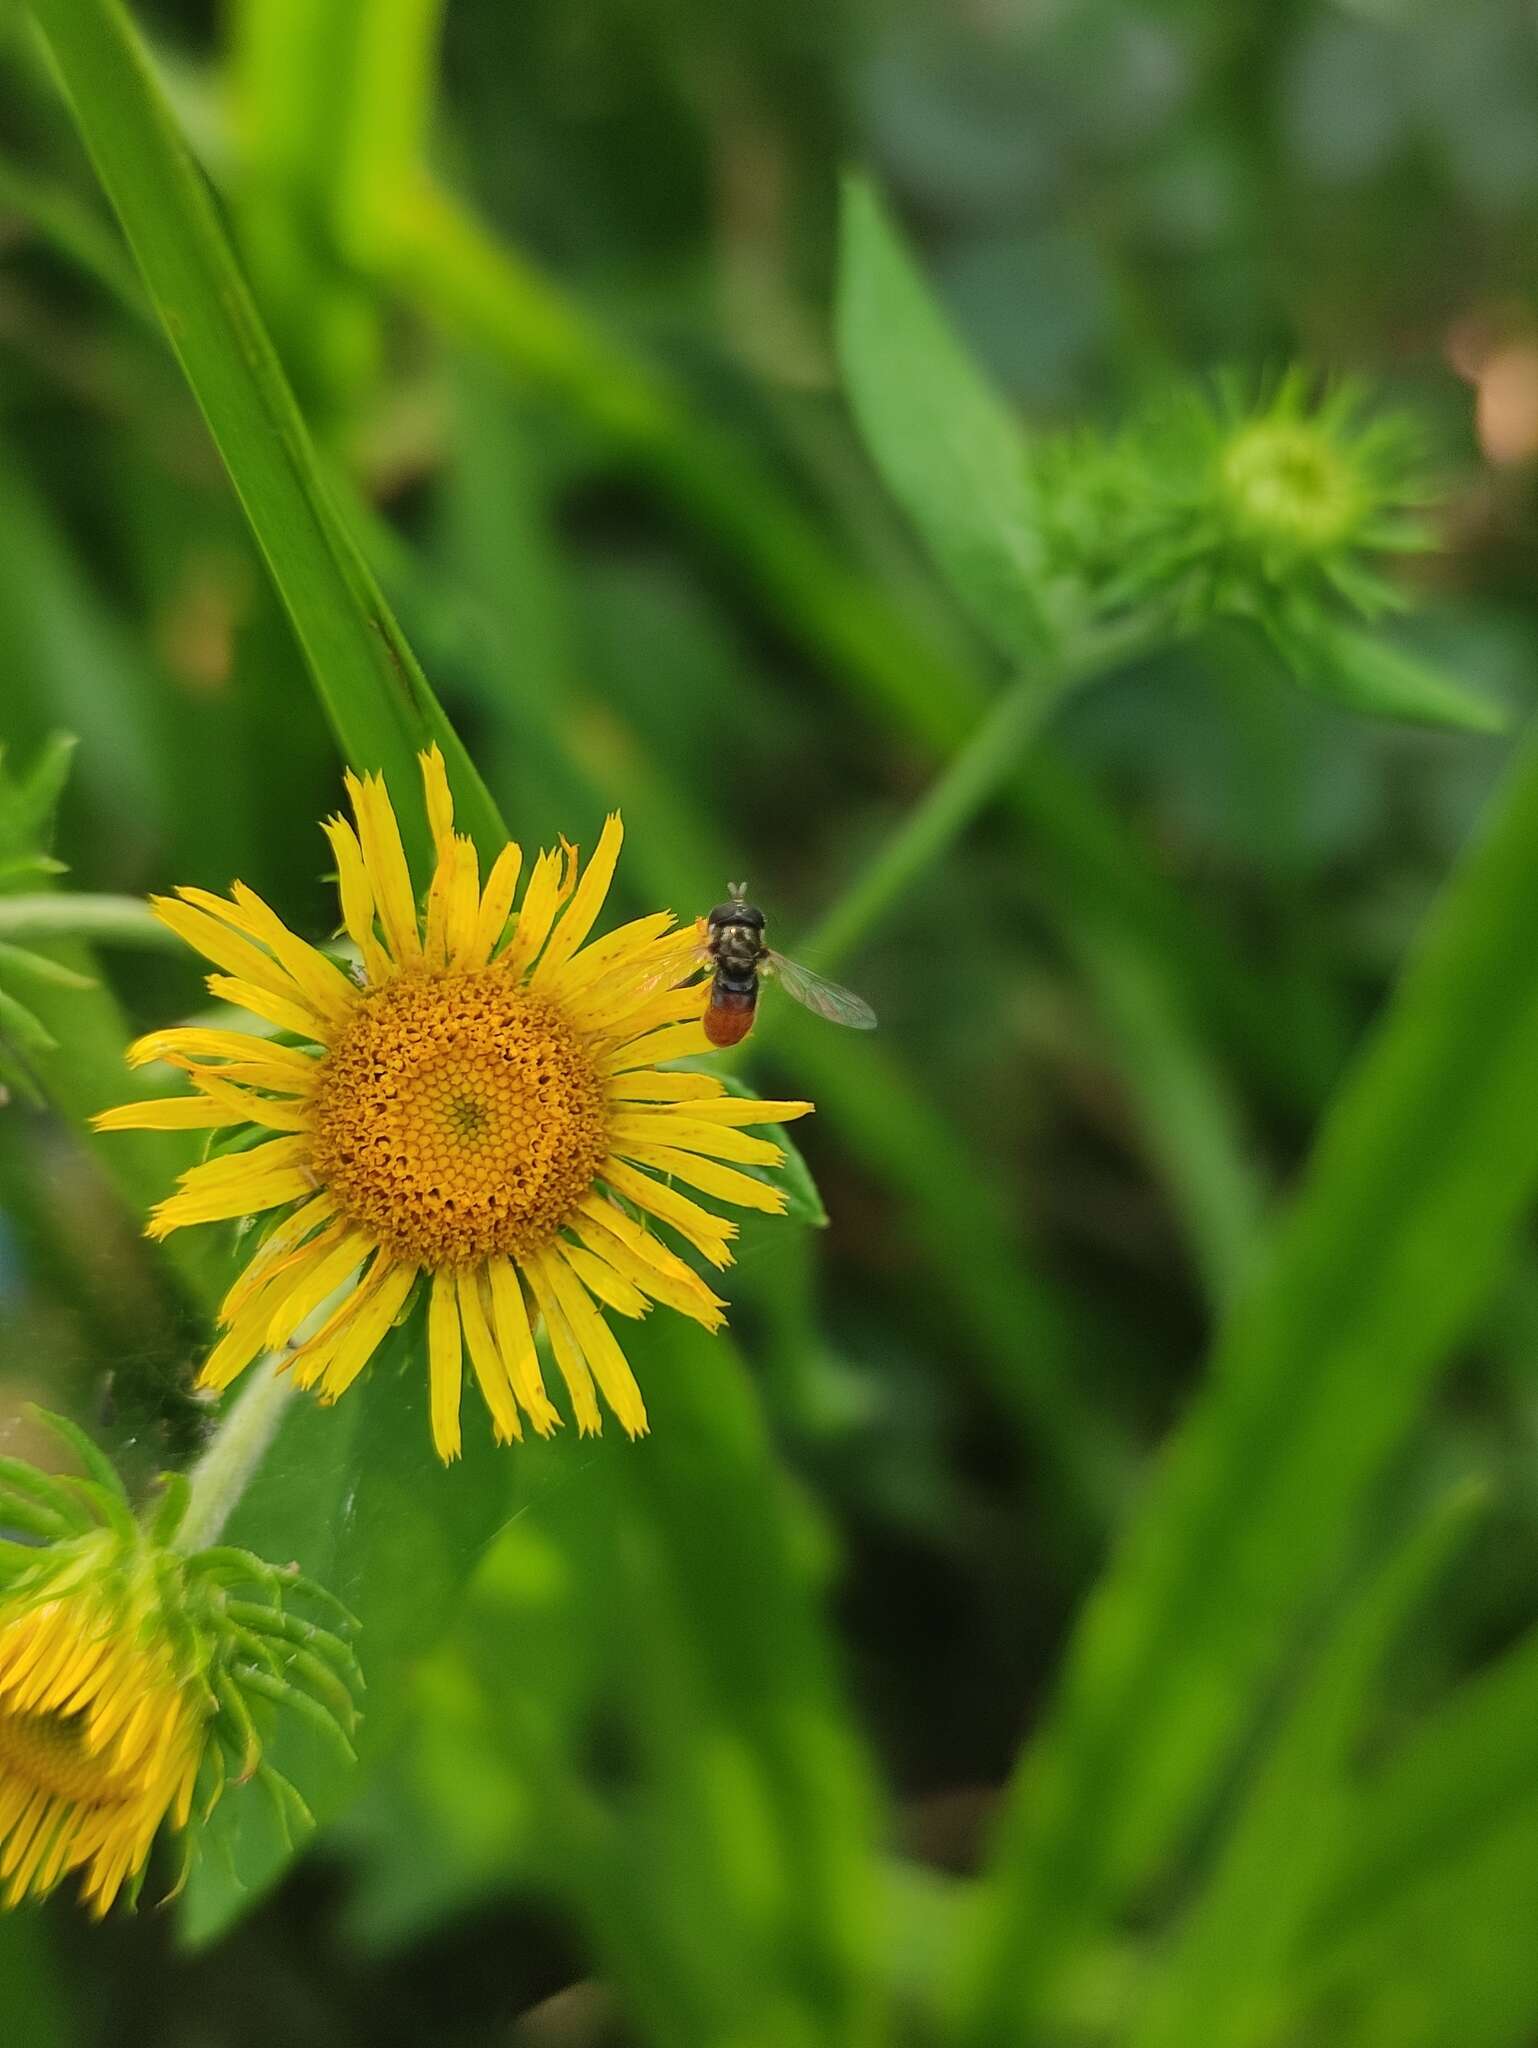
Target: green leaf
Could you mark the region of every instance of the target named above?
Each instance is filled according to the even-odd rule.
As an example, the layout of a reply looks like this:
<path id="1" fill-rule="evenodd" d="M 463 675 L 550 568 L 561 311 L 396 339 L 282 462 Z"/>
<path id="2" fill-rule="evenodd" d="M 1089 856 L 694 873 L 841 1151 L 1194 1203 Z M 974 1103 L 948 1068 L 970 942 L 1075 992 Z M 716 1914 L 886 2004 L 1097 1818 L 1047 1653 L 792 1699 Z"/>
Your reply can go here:
<path id="1" fill-rule="evenodd" d="M 1391 1752 L 1361 1787 L 1350 1815 L 1342 1866 L 1317 1909 L 1300 1969 L 1317 1986 L 1370 1971 L 1425 1918 L 1431 1901 L 1455 1890 L 1490 1857 L 1500 1860 L 1500 1838 L 1507 1829 L 1538 1812 L 1538 1632 L 1530 1631 L 1511 1651 L 1464 1683 Z M 1529 1961 L 1533 1953 L 1524 1926 L 1511 1929 Z"/>
<path id="2" fill-rule="evenodd" d="M 442 745 L 464 829 L 492 856 L 506 840 L 483 784 L 445 718 L 325 484 L 303 420 L 229 247 L 211 200 L 123 6 L 116 0 L 39 0 L 34 10 L 71 99 L 76 120 L 267 563 L 339 741 L 356 768 L 384 770 L 410 841 L 420 845 L 425 826 L 413 756 L 432 739 Z"/>
<path id="3" fill-rule="evenodd" d="M 1290 1965 L 1295 1938 L 1354 1834 L 1348 1765 L 1384 1655 L 1468 1528 L 1481 1492 L 1464 1486 L 1404 1533 L 1335 1613 L 1327 1639 L 1293 1696 L 1266 1753 L 1248 1777 L 1245 1794 L 1211 1871 L 1153 1979 L 1141 2017 L 1129 2034 L 1129 2048 L 1184 2048 L 1199 2039 L 1205 2048 L 1258 2048 L 1273 2037 L 1276 2014 L 1287 2010 L 1295 1984 Z"/>
<path id="4" fill-rule="evenodd" d="M 1322 619 L 1310 627 L 1306 642 L 1289 633 L 1285 650 L 1301 683 L 1316 693 L 1371 716 L 1444 728 L 1492 734 L 1506 730 L 1511 721 L 1503 708 L 1383 636 L 1382 632 Z"/>
<path id="5" fill-rule="evenodd" d="M 449 1469 L 438 1463 L 428 1432 L 425 1342 L 420 1311 L 386 1339 L 359 1383 L 335 1408 L 324 1409 L 308 1395 L 297 1395 L 221 1538 L 280 1566 L 293 1562 L 344 1602 L 360 1622 L 355 1647 L 366 1683 L 356 1741 L 360 1766 L 349 1772 L 310 1728 L 288 1713 L 266 1719 L 271 1761 L 296 1783 L 321 1824 L 343 1808 L 397 1744 L 407 1712 L 414 1662 L 451 1623 L 460 1591 L 486 1546 L 509 1517 L 519 1474 L 516 1449 L 497 1446 L 473 1382 L 464 1391 L 464 1458 Z M 181 1937 L 190 1946 L 212 1941 L 271 1887 L 299 1845 L 285 1841 L 260 1786 L 232 1787 L 211 1816 L 181 1904 Z"/>
<path id="6" fill-rule="evenodd" d="M 96 985 L 94 978 L 40 954 L 0 940 L 0 967 L 27 980 L 41 981 L 55 987 L 74 990 L 86 990 Z"/>
<path id="7" fill-rule="evenodd" d="M 1047 613 L 1044 565 L 1025 439 L 1017 423 L 958 342 L 868 181 L 854 177 L 846 183 L 843 200 L 837 326 L 839 357 L 851 405 L 874 462 L 965 606 L 1000 650 L 1013 659 L 1039 652 L 1053 637 Z"/>
<path id="8" fill-rule="evenodd" d="M 1410 1429 L 1435 1378 L 1499 1271 L 1515 1224 L 1538 1178 L 1538 748 L 1531 741 L 1428 922 L 1372 1045 L 1332 1107 L 1298 1195 L 1264 1251 L 1221 1338 L 1206 1385 L 1168 1451 L 1115 1560 L 1083 1612 L 1046 1722 L 1015 1780 L 964 1987 L 965 2039 L 990 2043 L 1027 2033 L 1073 1958 L 1117 1920 L 1133 1893 L 1187 1836 L 1247 1725 L 1305 1606 L 1338 1563 L 1366 1497 Z"/>

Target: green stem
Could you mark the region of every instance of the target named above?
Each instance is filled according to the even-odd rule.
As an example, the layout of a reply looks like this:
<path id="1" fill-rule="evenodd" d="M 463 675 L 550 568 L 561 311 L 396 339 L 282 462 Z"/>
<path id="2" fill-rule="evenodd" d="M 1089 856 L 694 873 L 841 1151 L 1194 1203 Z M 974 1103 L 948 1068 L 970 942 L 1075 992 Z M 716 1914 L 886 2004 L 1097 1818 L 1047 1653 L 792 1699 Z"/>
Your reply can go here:
<path id="1" fill-rule="evenodd" d="M 1004 787 L 1017 767 L 1021 755 L 1053 710 L 1074 690 L 1097 679 L 1125 661 L 1148 636 L 1141 624 L 1086 640 L 1080 649 L 1050 668 L 1029 670 L 1005 689 L 900 826 L 797 951 L 807 965 L 826 972 L 837 966 L 903 898 L 913 883 L 948 852 L 975 815 Z"/>
<path id="2" fill-rule="evenodd" d="M 143 948 L 184 952 L 183 943 L 156 919 L 146 903 L 139 899 L 106 894 L 33 894 L 0 896 L 0 940 L 67 937 Z"/>
<path id="3" fill-rule="evenodd" d="M 188 1509 L 176 1539 L 178 1548 L 188 1554 L 214 1545 L 270 1446 L 295 1388 L 292 1378 L 271 1370 L 264 1359 L 252 1367 L 246 1388 L 221 1421 L 198 1462 L 191 1470 Z"/>

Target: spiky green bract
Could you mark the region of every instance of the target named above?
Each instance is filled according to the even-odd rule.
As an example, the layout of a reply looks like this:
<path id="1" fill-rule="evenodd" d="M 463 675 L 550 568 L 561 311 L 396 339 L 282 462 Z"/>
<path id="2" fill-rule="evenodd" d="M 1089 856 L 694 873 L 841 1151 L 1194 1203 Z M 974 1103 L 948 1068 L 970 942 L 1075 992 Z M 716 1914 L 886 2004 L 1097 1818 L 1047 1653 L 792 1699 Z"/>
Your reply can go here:
<path id="1" fill-rule="evenodd" d="M 1347 613 L 1373 618 L 1404 605 L 1404 593 L 1383 572 L 1390 557 L 1423 551 L 1432 544 L 1419 434 L 1401 415 L 1373 413 L 1361 385 L 1346 381 L 1321 390 L 1306 372 L 1294 368 L 1264 397 L 1249 400 L 1238 378 L 1221 378 L 1211 394 L 1191 389 L 1152 416 L 1139 433 L 1145 487 L 1129 538 L 1134 544 L 1119 594 L 1160 593 L 1181 625 L 1196 625 L 1213 616 L 1249 618 L 1262 627 L 1289 661 L 1313 646 L 1320 625 Z"/>
<path id="2" fill-rule="evenodd" d="M 164 1825 L 180 1835 L 183 1877 L 204 1821 L 231 1780 L 262 1782 L 284 1827 L 310 1818 L 300 1793 L 265 1757 L 264 1730 L 274 1708 L 298 1716 L 322 1732 L 349 1761 L 361 1675 L 346 1637 L 352 1621 L 322 1588 L 247 1552 L 223 1546 L 186 1553 L 175 1542 L 189 1499 L 186 1482 L 173 1477 L 146 1518 L 137 1517 L 114 1467 L 80 1430 L 59 1417 L 40 1416 L 69 1445 L 84 1469 L 79 1476 L 48 1475 L 17 1459 L 0 1459 L 0 1877 L 6 1905 L 46 1893 L 75 1871 L 92 1911 L 102 1914 L 120 1893 L 136 1899 L 154 1838 Z"/>

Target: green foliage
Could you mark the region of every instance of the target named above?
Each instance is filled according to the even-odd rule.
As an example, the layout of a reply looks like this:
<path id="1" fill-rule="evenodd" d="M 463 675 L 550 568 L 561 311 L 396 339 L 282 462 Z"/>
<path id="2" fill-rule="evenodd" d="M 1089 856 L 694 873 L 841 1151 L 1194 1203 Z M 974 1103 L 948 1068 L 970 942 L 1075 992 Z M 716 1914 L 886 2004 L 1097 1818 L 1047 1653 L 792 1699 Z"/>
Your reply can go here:
<path id="1" fill-rule="evenodd" d="M 1538 2018 L 1531 1926 L 1538 1799 L 1533 1263 L 1522 1230 L 1538 1180 L 1538 759 L 1500 736 L 1531 700 L 1531 453 L 1519 453 L 1532 281 L 1507 255 L 1538 231 L 1538 80 L 1502 11 L 1137 9 L 957 10 L 617 11 L 597 37 L 553 1 L 238 0 L 215 40 L 191 8 L 34 0 L 40 36 L 3 47 L 0 602 L 0 1023 L 15 1100 L 0 1123 L 0 1508 L 12 1581 L 51 1543 L 175 1539 L 178 1610 L 214 1650 L 225 1769 L 262 1768 L 200 1827 L 169 1962 L 149 1915 L 89 1948 L 65 1917 L 0 1920 L 0 2005 L 40 2042 L 186 2033 L 235 2048 L 258 1977 L 317 2038 L 626 2040 L 666 2047 L 1521 2048 Z M 447 1472 L 429 1450 L 420 1307 L 334 1411 L 263 1374 L 216 1419 L 186 1387 L 241 1241 L 145 1248 L 135 1233 L 198 1141 L 146 1132 L 98 1153 L 86 1120 L 131 1091 L 123 1043 L 196 1010 L 198 983 L 133 907 L 147 888 L 248 879 L 317 940 L 335 915 L 314 832 L 347 762 L 382 769 L 414 817 L 413 753 L 437 737 L 481 849 L 627 820 L 620 912 L 697 911 L 745 872 L 786 949 L 870 995 L 881 1032 L 839 1035 L 770 988 L 731 1087 L 817 1101 L 787 1145 L 792 1227 L 744 1229 L 724 1338 L 654 1316 L 627 1338 L 653 1417 L 650 1438 L 493 1445 L 478 1416 Z M 38 1389 L 86 1423 L 83 1477 L 38 1478 L 23 1403 Z M 81 736 L 68 788 L 50 732 Z"/>

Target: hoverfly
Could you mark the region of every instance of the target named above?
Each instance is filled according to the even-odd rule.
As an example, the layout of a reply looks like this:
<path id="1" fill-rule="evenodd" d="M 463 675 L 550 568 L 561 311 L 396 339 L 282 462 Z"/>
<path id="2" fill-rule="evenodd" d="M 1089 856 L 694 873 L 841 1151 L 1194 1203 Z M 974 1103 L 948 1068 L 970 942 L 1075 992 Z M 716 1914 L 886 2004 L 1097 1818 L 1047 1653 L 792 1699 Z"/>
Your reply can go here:
<path id="1" fill-rule="evenodd" d="M 773 974 L 787 994 L 820 1017 L 854 1029 L 871 1030 L 878 1020 L 861 997 L 772 951 L 764 943 L 765 918 L 762 909 L 746 900 L 746 884 L 728 885 L 729 900 L 709 911 L 703 959 L 712 969 L 710 996 L 701 1022 L 711 1044 L 725 1049 L 746 1038 L 755 1021 L 761 974 Z"/>

